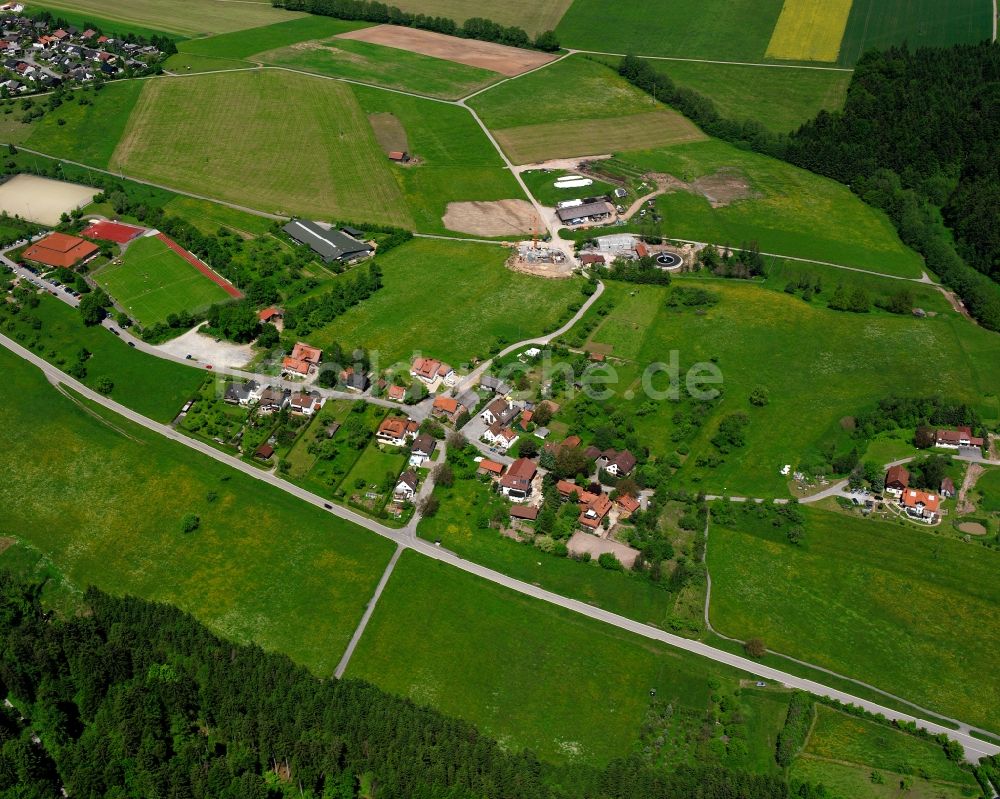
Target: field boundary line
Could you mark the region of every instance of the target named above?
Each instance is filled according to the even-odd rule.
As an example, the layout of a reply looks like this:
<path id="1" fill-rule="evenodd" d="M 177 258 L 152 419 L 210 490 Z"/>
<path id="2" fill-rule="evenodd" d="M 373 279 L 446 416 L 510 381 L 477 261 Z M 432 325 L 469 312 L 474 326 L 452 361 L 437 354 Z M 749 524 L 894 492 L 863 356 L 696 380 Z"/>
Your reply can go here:
<path id="1" fill-rule="evenodd" d="M 363 635 L 379 600 L 389 580 L 400 557 L 407 547 L 399 542 L 377 585 L 371 598 L 366 605 L 365 610 L 344 653 L 335 669 L 334 675 L 337 679 L 341 679 L 346 670 L 355 650 Z"/>
<path id="2" fill-rule="evenodd" d="M 818 71 L 828 71 L 853 73 L 855 69 L 843 67 L 810 65 L 749 62 L 719 60 L 672 56 L 656 56 L 635 54 L 637 58 L 645 60 L 655 60 L 724 65 L 759 67 L 765 68 L 800 69 Z M 588 50 L 571 50 L 570 53 L 579 53 L 623 58 L 628 54 Z"/>

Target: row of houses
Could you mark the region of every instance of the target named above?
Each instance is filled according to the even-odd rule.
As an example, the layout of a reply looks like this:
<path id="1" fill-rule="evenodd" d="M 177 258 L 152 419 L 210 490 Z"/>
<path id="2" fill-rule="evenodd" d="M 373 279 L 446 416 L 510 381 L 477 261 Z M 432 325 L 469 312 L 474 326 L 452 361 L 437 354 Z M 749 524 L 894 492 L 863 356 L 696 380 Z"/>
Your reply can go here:
<path id="1" fill-rule="evenodd" d="M 226 403 L 246 407 L 255 407 L 258 413 L 267 414 L 279 412 L 287 408 L 293 413 L 308 416 L 312 416 L 322 408 L 324 401 L 322 396 L 317 392 L 297 392 L 272 386 L 263 386 L 256 381 L 251 380 L 240 383 L 235 382 L 227 384 L 223 398 Z"/>
<path id="2" fill-rule="evenodd" d="M 126 72 L 143 73 L 158 63 L 167 55 L 153 45 L 108 37 L 91 28 L 81 30 L 73 26 L 56 27 L 43 20 L 36 20 L 16 13 L 13 6 L 0 17 L 0 87 L 10 95 L 23 94 L 55 88 L 65 82 L 84 84 L 100 76 L 110 80 Z"/>

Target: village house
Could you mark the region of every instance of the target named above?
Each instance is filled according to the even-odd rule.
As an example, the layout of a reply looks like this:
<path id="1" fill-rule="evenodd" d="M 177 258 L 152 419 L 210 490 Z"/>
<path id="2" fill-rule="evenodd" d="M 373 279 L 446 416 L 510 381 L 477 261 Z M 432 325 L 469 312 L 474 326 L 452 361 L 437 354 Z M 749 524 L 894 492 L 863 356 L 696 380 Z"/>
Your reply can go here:
<path id="1" fill-rule="evenodd" d="M 257 382 L 252 380 L 241 383 L 229 383 L 226 388 L 224 395 L 224 402 L 245 407 L 259 400 L 261 393 L 261 387 Z"/>
<path id="2" fill-rule="evenodd" d="M 602 493 L 594 493 L 589 491 L 573 482 L 565 480 L 558 480 L 556 487 L 561 496 L 566 499 L 571 499 L 575 498 L 579 505 L 580 513 L 577 521 L 585 528 L 593 530 L 599 527 L 612 508 L 612 503 L 609 497 Z"/>
<path id="3" fill-rule="evenodd" d="M 505 467 L 501 464 L 485 458 L 478 463 L 477 474 L 482 475 L 488 475 L 492 478 L 498 478 L 503 475 Z"/>
<path id="4" fill-rule="evenodd" d="M 454 398 L 440 395 L 434 398 L 431 412 L 433 416 L 445 419 L 454 424 L 467 408 Z"/>
<path id="5" fill-rule="evenodd" d="M 283 359 L 282 370 L 289 373 L 305 376 L 315 372 L 321 364 L 322 350 L 298 341 L 294 346 L 291 354 Z"/>
<path id="6" fill-rule="evenodd" d="M 415 420 L 396 417 L 390 417 L 383 420 L 376 433 L 376 438 L 379 443 L 399 447 L 404 446 L 416 437 L 420 426 Z"/>
<path id="7" fill-rule="evenodd" d="M 537 473 L 537 468 L 534 462 L 526 458 L 518 458 L 509 468 L 506 474 L 499 479 L 499 488 L 501 493 L 513 502 L 522 502 L 530 498 L 533 489 L 532 483 Z"/>
<path id="8" fill-rule="evenodd" d="M 488 425 L 492 426 L 497 424 L 504 426 L 513 420 L 519 412 L 520 408 L 502 397 L 495 398 L 479 415 L 481 419 Z"/>
<path id="9" fill-rule="evenodd" d="M 427 385 L 434 385 L 439 379 L 449 386 L 454 385 L 456 376 L 452 366 L 432 358 L 416 357 L 411 365 L 410 375 L 419 379 Z"/>
<path id="10" fill-rule="evenodd" d="M 253 457 L 260 460 L 265 461 L 269 460 L 274 454 L 274 447 L 268 443 L 263 443 L 255 451 Z"/>
<path id="11" fill-rule="evenodd" d="M 940 493 L 943 498 L 948 498 L 956 495 L 956 489 L 953 480 L 949 477 L 945 477 L 942 481 L 940 487 Z"/>
<path id="12" fill-rule="evenodd" d="M 321 397 L 317 392 L 306 393 L 301 392 L 292 394 L 290 398 L 290 408 L 293 413 L 311 416 L 322 408 L 323 402 Z"/>
<path id="13" fill-rule="evenodd" d="M 411 501 L 416 494 L 418 486 L 418 479 L 416 474 L 412 469 L 408 469 L 400 475 L 393 493 L 393 503 L 400 504 Z"/>
<path id="14" fill-rule="evenodd" d="M 501 427 L 498 422 L 486 430 L 483 435 L 484 439 L 502 453 L 506 452 L 518 439 L 518 435 L 515 431 L 508 427 Z"/>
<path id="15" fill-rule="evenodd" d="M 940 496 L 935 494 L 931 494 L 920 490 L 907 488 L 902 494 L 900 502 L 905 511 L 910 517 L 931 523 L 935 522 L 939 510 Z"/>
<path id="16" fill-rule="evenodd" d="M 622 494 L 615 499 L 615 503 L 621 508 L 620 519 L 628 518 L 640 508 L 640 502 L 634 497 L 628 494 Z"/>
<path id="17" fill-rule="evenodd" d="M 624 450 L 619 452 L 613 449 L 606 449 L 596 460 L 596 464 L 598 468 L 607 472 L 615 477 L 624 477 L 631 473 L 636 466 L 637 460 L 633 454 L 627 450 Z"/>
<path id="18" fill-rule="evenodd" d="M 436 450 L 437 442 L 429 433 L 424 433 L 417 436 L 413 442 L 409 462 L 410 466 L 419 468 L 432 459 L 433 455 Z"/>
<path id="19" fill-rule="evenodd" d="M 972 435 L 972 431 L 970 427 L 958 427 L 960 428 L 948 430 L 946 429 L 937 430 L 935 437 L 935 446 L 939 447 L 956 449 L 966 447 L 977 447 L 982 448 L 984 444 L 984 439 Z"/>
<path id="20" fill-rule="evenodd" d="M 490 391 L 497 395 L 502 397 L 511 393 L 512 389 L 509 385 L 498 378 L 488 375 L 484 375 L 480 381 L 480 387 Z"/>
<path id="21" fill-rule="evenodd" d="M 261 394 L 257 409 L 261 413 L 268 414 L 281 411 L 288 404 L 291 394 L 290 390 L 268 386 Z"/>
<path id="22" fill-rule="evenodd" d="M 891 467 L 887 472 L 884 485 L 885 493 L 898 498 L 909 485 L 910 475 L 907 469 L 901 465 Z"/>
<path id="23" fill-rule="evenodd" d="M 389 400 L 401 403 L 405 401 L 406 395 L 406 390 L 404 387 L 396 385 L 389 385 L 387 389 L 386 395 Z"/>

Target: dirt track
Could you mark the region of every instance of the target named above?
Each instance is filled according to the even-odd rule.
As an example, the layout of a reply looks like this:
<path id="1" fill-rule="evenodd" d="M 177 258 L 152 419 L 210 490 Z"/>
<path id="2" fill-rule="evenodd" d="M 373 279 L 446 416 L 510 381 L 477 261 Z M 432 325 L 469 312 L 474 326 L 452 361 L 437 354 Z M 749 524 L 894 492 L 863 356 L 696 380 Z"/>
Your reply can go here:
<path id="1" fill-rule="evenodd" d="M 457 38 L 433 32 L 391 25 L 379 25 L 342 34 L 335 38 L 358 40 L 421 54 L 493 71 L 511 77 L 539 67 L 553 60 L 556 56 L 493 43 Z"/>

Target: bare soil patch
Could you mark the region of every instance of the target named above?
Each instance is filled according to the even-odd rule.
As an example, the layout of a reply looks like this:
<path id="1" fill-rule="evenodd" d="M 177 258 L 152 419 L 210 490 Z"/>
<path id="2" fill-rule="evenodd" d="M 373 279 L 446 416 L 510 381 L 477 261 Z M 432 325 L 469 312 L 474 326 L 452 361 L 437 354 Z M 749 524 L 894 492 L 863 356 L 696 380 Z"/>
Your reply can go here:
<path id="1" fill-rule="evenodd" d="M 962 533 L 971 535 L 982 536 L 987 534 L 987 530 L 985 526 L 978 522 L 963 522 L 956 527 Z"/>
<path id="2" fill-rule="evenodd" d="M 89 204 L 98 192 L 96 188 L 25 174 L 19 174 L 0 185 L 0 210 L 11 216 L 16 216 L 45 225 L 52 226 L 59 224 L 61 215 Z"/>
<path id="3" fill-rule="evenodd" d="M 959 515 L 966 515 L 976 511 L 976 506 L 970 498 L 970 494 L 976 483 L 985 470 L 981 465 L 973 463 L 968 466 L 961 486 L 959 490 L 956 502 L 956 513 Z"/>
<path id="4" fill-rule="evenodd" d="M 404 50 L 489 70 L 511 77 L 539 67 L 553 60 L 556 56 L 493 43 L 459 38 L 433 32 L 392 25 L 380 25 L 340 34 L 337 38 L 352 39 Z"/>
<path id="5" fill-rule="evenodd" d="M 705 197 L 713 208 L 725 207 L 741 200 L 752 199 L 761 196 L 753 190 L 745 175 L 735 168 L 723 168 L 712 174 L 700 177 L 689 183 L 670 175 L 656 175 L 650 176 L 669 189 L 686 191 Z"/>
<path id="6" fill-rule="evenodd" d="M 543 229 L 543 224 L 531 204 L 524 200 L 510 200 L 490 201 L 450 202 L 442 219 L 445 228 L 453 231 L 491 237 L 523 234 Z"/>
<path id="7" fill-rule="evenodd" d="M 601 554 L 612 553 L 626 569 L 632 569 L 639 551 L 616 541 L 606 539 L 581 531 L 576 531 L 568 543 L 569 552 L 574 555 L 578 555 L 588 551 L 593 559 L 597 559 Z"/>
<path id="8" fill-rule="evenodd" d="M 13 545 L 16 541 L 16 539 L 9 537 L 0 537 L 0 554 L 1 554 Z"/>
<path id="9" fill-rule="evenodd" d="M 392 113 L 385 112 L 367 115 L 373 129 L 377 142 L 384 152 L 389 153 L 394 151 L 409 152 L 408 139 L 403 123 Z"/>
<path id="10" fill-rule="evenodd" d="M 216 341 L 211 337 L 198 333 L 200 326 L 156 347 L 161 351 L 179 357 L 192 356 L 192 360 L 224 368 L 240 368 L 252 360 L 254 353 L 251 345 L 242 345 L 224 341 Z"/>

